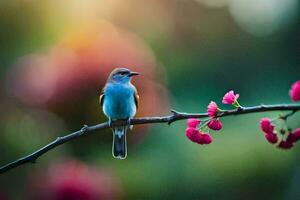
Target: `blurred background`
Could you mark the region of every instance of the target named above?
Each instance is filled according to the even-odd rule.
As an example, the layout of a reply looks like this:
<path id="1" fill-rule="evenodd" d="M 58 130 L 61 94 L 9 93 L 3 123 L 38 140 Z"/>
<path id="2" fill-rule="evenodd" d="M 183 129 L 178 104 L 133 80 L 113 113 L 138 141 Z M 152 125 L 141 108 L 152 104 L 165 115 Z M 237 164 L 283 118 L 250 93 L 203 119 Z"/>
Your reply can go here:
<path id="1" fill-rule="evenodd" d="M 187 112 L 204 112 L 209 102 L 214 99 L 219 105 L 225 92 L 233 89 L 241 95 L 240 103 L 246 106 L 277 103 L 291 103 L 287 92 L 294 81 L 299 80 L 300 68 L 300 36 L 299 0 L 155 0 L 151 1 L 129 0 L 64 0 L 0 0 L 0 117 L 1 165 L 30 153 L 56 138 L 81 128 L 83 124 L 97 124 L 106 120 L 98 104 L 99 95 L 109 73 L 115 67 L 125 67 L 143 73 L 133 81 L 140 93 L 140 108 L 137 116 L 167 115 L 171 108 Z M 111 153 L 112 134 L 110 130 L 99 132 L 70 142 L 52 150 L 37 160 L 37 164 L 26 164 L 0 176 L 0 200 L 25 199 L 33 200 L 46 199 L 53 200 L 142 199 L 300 199 L 300 162 L 298 145 L 290 151 L 279 150 L 266 142 L 259 128 L 259 119 L 266 116 L 273 117 L 279 114 L 274 112 L 223 118 L 223 131 L 211 133 L 215 141 L 209 146 L 196 145 L 185 137 L 185 121 L 179 121 L 169 126 L 162 124 L 135 127 L 128 135 L 129 145 L 127 160 L 113 160 Z M 291 128 L 300 127 L 299 113 L 288 121 Z"/>

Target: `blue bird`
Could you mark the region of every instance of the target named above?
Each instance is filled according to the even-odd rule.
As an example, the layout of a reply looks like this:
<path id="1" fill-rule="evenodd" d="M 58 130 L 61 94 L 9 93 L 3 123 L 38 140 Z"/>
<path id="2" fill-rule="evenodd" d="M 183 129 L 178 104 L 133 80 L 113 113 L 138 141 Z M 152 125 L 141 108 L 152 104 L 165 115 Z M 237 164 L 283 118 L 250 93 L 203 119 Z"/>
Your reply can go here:
<path id="1" fill-rule="evenodd" d="M 113 120 L 128 120 L 128 125 L 124 126 L 112 127 L 113 133 L 113 138 L 112 151 L 113 157 L 121 159 L 125 159 L 127 155 L 126 130 L 130 127 L 130 121 L 135 115 L 138 107 L 138 103 L 139 97 L 136 88 L 132 85 L 131 80 L 132 76 L 139 75 L 139 73 L 131 71 L 125 68 L 115 68 L 110 74 L 100 96 L 100 100 L 99 101 L 105 115 L 108 117 L 110 125 Z"/>

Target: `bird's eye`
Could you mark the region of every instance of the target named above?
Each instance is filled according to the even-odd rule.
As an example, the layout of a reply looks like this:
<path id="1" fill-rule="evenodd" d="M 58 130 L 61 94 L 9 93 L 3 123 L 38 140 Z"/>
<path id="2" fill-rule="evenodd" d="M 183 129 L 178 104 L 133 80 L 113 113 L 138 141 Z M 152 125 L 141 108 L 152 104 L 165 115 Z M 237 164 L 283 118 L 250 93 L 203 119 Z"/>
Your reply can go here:
<path id="1" fill-rule="evenodd" d="M 126 73 L 127 72 L 120 72 L 120 73 L 123 77 Z"/>

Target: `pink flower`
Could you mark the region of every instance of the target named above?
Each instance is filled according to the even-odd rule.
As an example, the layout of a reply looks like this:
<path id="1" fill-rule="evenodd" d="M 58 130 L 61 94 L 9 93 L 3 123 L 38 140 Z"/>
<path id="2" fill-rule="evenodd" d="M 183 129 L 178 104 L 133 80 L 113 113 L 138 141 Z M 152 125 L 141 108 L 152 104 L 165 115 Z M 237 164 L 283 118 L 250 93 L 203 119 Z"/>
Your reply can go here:
<path id="1" fill-rule="evenodd" d="M 188 127 L 186 130 L 186 136 L 193 142 L 200 144 L 209 144 L 213 141 L 210 135 L 209 134 L 200 132 L 199 130 L 194 128 Z"/>
<path id="2" fill-rule="evenodd" d="M 231 104 L 231 105 L 236 103 L 237 99 L 239 98 L 239 94 L 234 94 L 234 91 L 232 90 L 228 92 L 224 95 L 222 102 L 224 104 Z"/>
<path id="3" fill-rule="evenodd" d="M 218 108 L 217 104 L 213 101 L 211 101 L 208 106 L 207 108 L 207 112 L 209 117 L 216 117 L 219 109 Z"/>
<path id="4" fill-rule="evenodd" d="M 187 138 L 189 138 L 192 142 L 199 143 L 200 134 L 198 129 L 190 127 L 186 128 L 186 134 Z"/>
<path id="5" fill-rule="evenodd" d="M 300 138 L 300 128 L 295 129 L 292 133 L 291 133 L 288 135 L 287 140 L 288 141 L 292 143 L 298 141 Z"/>
<path id="6" fill-rule="evenodd" d="M 196 128 L 201 122 L 199 119 L 191 118 L 190 117 L 187 121 L 187 126 L 192 128 Z"/>
<path id="7" fill-rule="evenodd" d="M 262 118 L 260 122 L 260 126 L 263 132 L 267 134 L 269 134 L 273 133 L 274 129 L 274 125 L 271 124 L 271 120 L 268 118 Z"/>
<path id="8" fill-rule="evenodd" d="M 291 99 L 295 102 L 300 100 L 300 81 L 296 81 L 292 86 L 289 92 Z"/>
<path id="9" fill-rule="evenodd" d="M 292 134 L 293 132 L 293 134 L 298 136 L 299 138 L 300 136 L 300 128 L 295 128 L 297 129 L 293 130 Z"/>
<path id="10" fill-rule="evenodd" d="M 212 138 L 209 134 L 205 133 L 206 134 L 199 134 L 201 135 L 200 139 L 201 137 L 201 142 L 204 144 L 208 144 L 212 143 L 213 139 Z"/>
<path id="11" fill-rule="evenodd" d="M 220 120 L 214 118 L 210 119 L 210 120 L 207 125 L 210 129 L 215 130 L 217 131 L 222 129 L 222 122 L 221 124 Z"/>
<path id="12" fill-rule="evenodd" d="M 278 139 L 277 135 L 273 133 L 267 133 L 269 134 L 265 134 L 265 137 L 268 142 L 272 144 L 273 144 L 277 143 Z"/>
<path id="13" fill-rule="evenodd" d="M 278 146 L 279 148 L 284 149 L 289 149 L 293 147 L 293 143 L 292 143 L 288 141 L 281 141 Z"/>

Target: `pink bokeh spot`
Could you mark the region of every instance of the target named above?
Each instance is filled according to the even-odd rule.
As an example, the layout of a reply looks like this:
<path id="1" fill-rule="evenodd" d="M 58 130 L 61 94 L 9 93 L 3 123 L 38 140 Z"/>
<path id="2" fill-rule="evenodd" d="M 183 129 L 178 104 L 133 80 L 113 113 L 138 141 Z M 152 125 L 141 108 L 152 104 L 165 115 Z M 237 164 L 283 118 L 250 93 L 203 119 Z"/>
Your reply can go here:
<path id="1" fill-rule="evenodd" d="M 118 199 L 120 192 L 120 186 L 118 182 L 110 172 L 104 169 L 94 168 L 84 164 L 78 161 L 72 160 L 66 161 L 60 161 L 52 162 L 56 164 L 50 165 L 48 169 L 46 169 L 36 172 L 32 173 L 28 181 L 27 186 L 28 198 L 25 199 L 34 200 L 38 199 L 49 200 L 84 200 L 111 199 Z"/>

